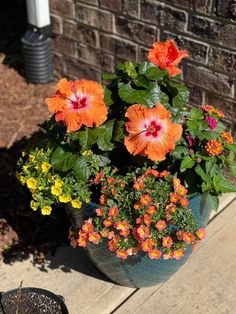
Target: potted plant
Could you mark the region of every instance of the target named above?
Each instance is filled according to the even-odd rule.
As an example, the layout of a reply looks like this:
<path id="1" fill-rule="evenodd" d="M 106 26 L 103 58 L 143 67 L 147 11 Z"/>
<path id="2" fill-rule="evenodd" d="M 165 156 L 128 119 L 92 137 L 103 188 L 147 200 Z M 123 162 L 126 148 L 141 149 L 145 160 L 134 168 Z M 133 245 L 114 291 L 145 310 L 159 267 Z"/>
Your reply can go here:
<path id="1" fill-rule="evenodd" d="M 55 294 L 47 290 L 38 288 L 28 287 L 19 287 L 18 289 L 8 290 L 10 291 L 0 293 L 0 312 L 4 314 L 19 314 L 23 313 L 25 314 L 29 313 L 40 314 L 44 313 L 57 314 L 67 314 L 69 313 L 62 297 Z"/>
<path id="2" fill-rule="evenodd" d="M 42 126 L 46 133 L 44 141 L 20 159 L 18 177 L 20 181 L 28 187 L 32 194 L 31 209 L 41 211 L 43 215 L 49 215 L 57 204 L 65 204 L 72 218 L 72 228 L 70 235 L 72 245 L 86 247 L 91 258 L 106 275 L 118 283 L 129 286 L 138 287 L 153 285 L 168 278 L 185 262 L 191 251 L 205 235 L 204 227 L 208 220 L 210 211 L 218 208 L 218 196 L 223 193 L 236 191 L 236 186 L 224 176 L 225 170 L 229 166 L 232 175 L 236 176 L 236 167 L 234 160 L 236 149 L 232 136 L 225 129 L 222 119 L 224 115 L 221 111 L 208 104 L 192 109 L 188 106 L 189 90 L 178 80 L 181 70 L 177 67 L 181 59 L 188 56 L 187 50 L 180 51 L 172 39 L 165 42 L 156 42 L 150 50 L 148 60 L 139 64 L 128 61 L 117 66 L 114 74 L 104 74 L 103 79 L 109 82 L 104 87 L 97 82 L 85 80 L 71 81 L 63 79 L 58 82 L 56 95 L 46 99 L 49 110 L 53 113 L 52 119 Z"/>

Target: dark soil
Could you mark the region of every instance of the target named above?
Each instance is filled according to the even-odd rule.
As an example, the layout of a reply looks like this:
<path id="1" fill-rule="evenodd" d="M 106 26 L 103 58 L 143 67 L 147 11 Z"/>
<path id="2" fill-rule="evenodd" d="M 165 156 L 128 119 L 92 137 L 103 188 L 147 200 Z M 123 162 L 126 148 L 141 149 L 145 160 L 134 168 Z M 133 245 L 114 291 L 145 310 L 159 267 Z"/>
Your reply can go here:
<path id="1" fill-rule="evenodd" d="M 33 289 L 26 288 L 22 288 L 24 289 L 18 288 L 20 289 L 13 290 L 9 292 L 2 294 L 0 302 L 0 314 L 17 314 L 15 313 L 22 314 L 41 314 L 45 313 L 56 314 L 65 314 L 68 312 L 62 306 L 63 301 L 49 292 L 42 290 L 31 288 Z"/>
<path id="2" fill-rule="evenodd" d="M 35 253 L 35 260 L 40 262 L 44 260 L 44 253 L 50 250 L 54 249 L 64 241 L 67 241 L 67 236 L 69 225 L 63 209 L 56 209 L 50 217 L 44 217 L 38 213 L 31 210 L 29 206 L 30 197 L 25 188 L 20 185 L 15 177 L 16 167 L 16 163 L 22 151 L 37 141 L 40 135 L 38 124 L 51 117 L 44 103 L 44 98 L 54 93 L 55 89 L 55 84 L 35 85 L 26 82 L 23 76 L 22 58 L 20 48 L 20 39 L 26 28 L 26 20 L 25 1 L 21 0 L 10 0 L 5 2 L 1 5 L 0 20 L 0 114 L 1 118 L 0 129 L 0 247 L 0 260 L 4 258 L 5 262 L 16 258 L 27 257 L 30 252 Z"/>

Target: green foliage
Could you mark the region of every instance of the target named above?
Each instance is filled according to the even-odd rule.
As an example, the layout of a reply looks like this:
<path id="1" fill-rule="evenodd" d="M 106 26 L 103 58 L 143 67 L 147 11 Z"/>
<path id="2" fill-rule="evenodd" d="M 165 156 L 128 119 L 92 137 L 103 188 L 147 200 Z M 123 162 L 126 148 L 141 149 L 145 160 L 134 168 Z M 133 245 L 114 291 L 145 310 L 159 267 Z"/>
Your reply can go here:
<path id="1" fill-rule="evenodd" d="M 148 89 L 135 89 L 130 85 L 132 84 L 127 84 L 121 83 L 119 89 L 119 95 L 122 100 L 130 104 L 135 104 L 135 103 L 139 104 L 144 105 L 150 108 L 154 107 L 160 100 L 160 88 L 157 84 L 153 83 L 150 83 Z"/>
<path id="2" fill-rule="evenodd" d="M 71 169 L 74 165 L 77 158 L 77 155 L 70 152 L 66 152 L 62 147 L 58 147 L 53 153 L 51 158 L 51 162 L 54 168 L 63 172 L 65 172 Z"/>

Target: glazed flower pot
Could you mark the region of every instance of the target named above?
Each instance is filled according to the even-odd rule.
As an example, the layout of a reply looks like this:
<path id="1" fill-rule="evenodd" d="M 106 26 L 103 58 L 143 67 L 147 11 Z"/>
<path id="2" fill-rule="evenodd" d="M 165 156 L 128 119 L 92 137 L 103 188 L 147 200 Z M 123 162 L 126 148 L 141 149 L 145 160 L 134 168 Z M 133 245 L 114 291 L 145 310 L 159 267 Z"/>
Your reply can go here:
<path id="1" fill-rule="evenodd" d="M 41 314 L 45 313 L 56 314 L 69 314 L 69 313 L 63 301 L 63 298 L 45 289 L 33 288 L 20 288 L 1 293 L 0 294 L 0 313 L 5 314 L 17 314 L 15 313 L 24 314 Z"/>
<path id="2" fill-rule="evenodd" d="M 131 255 L 125 260 L 118 258 L 114 253 L 110 252 L 106 240 L 101 244 L 97 245 L 88 243 L 87 251 L 90 258 L 97 267 L 108 277 L 114 282 L 124 286 L 139 288 L 152 286 L 167 280 L 184 264 L 185 264 L 192 252 L 192 248 L 189 246 L 186 251 L 185 256 L 179 260 L 170 259 L 166 260 L 161 259 L 157 260 L 150 259 L 145 253 L 140 252 L 136 255 Z M 207 204 L 204 195 L 199 194 L 189 199 L 189 205 L 196 219 L 199 228 L 205 227 L 209 219 L 211 208 Z M 66 209 L 69 213 L 73 229 L 77 230 L 82 226 L 83 220 L 93 215 L 95 209 L 98 206 L 90 203 L 81 210 Z"/>

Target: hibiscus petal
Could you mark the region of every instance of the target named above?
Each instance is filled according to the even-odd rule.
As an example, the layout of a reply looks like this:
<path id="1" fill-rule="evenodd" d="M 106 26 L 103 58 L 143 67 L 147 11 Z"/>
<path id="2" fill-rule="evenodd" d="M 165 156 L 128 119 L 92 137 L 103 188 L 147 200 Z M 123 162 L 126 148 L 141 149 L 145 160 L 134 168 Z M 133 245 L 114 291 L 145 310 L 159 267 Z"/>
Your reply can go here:
<path id="1" fill-rule="evenodd" d="M 68 107 L 68 103 L 67 105 L 66 100 L 58 96 L 55 96 L 51 98 L 46 98 L 45 101 L 48 106 L 49 111 L 54 112 L 66 110 Z"/>
<path id="2" fill-rule="evenodd" d="M 71 85 L 69 81 L 65 78 L 61 79 L 57 84 L 57 88 L 60 93 L 66 96 L 70 96 L 72 94 Z"/>

